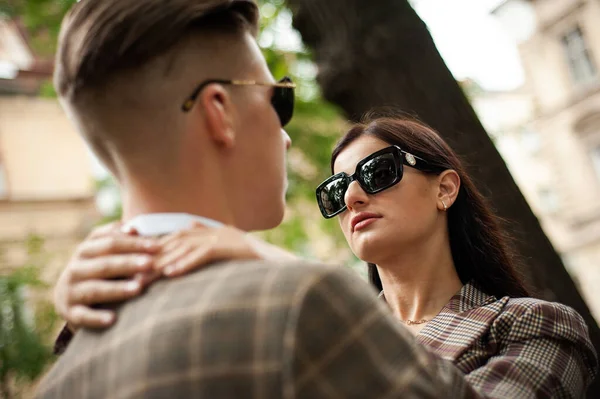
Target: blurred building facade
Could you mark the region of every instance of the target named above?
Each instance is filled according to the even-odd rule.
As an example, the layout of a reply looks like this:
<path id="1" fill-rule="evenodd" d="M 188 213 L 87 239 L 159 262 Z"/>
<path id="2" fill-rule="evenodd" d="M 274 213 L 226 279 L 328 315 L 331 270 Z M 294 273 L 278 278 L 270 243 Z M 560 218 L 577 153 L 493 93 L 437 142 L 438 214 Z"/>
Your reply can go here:
<path id="1" fill-rule="evenodd" d="M 51 80 L 51 62 L 37 60 L 28 45 L 26 34 L 17 22 L 0 19 L 0 269 L 16 267 L 27 261 L 26 242 L 31 236 L 43 239 L 45 250 L 52 255 L 48 260 L 53 267 L 46 268 L 46 278 L 52 280 L 75 246 L 99 217 L 94 202 L 95 187 L 90 160 L 85 145 L 69 122 L 56 99 L 38 97 L 39 90 Z"/>
<path id="2" fill-rule="evenodd" d="M 498 93 L 481 91 L 473 96 L 474 105 L 497 145 L 513 175 L 587 300 L 596 318 L 600 321 L 600 296 L 595 294 L 600 281 L 600 22 L 600 2 L 589 0 L 507 0 L 494 13 L 516 39 L 526 78 L 524 86 L 514 91 Z"/>

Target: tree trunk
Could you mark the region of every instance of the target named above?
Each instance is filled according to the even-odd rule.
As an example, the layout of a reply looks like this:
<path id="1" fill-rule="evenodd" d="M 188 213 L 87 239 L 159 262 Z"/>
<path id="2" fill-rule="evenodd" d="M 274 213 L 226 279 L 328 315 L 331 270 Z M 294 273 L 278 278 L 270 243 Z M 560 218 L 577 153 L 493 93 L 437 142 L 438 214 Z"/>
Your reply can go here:
<path id="1" fill-rule="evenodd" d="M 596 349 L 600 349 L 600 330 L 553 247 L 514 181 L 501 157 L 464 94 L 442 59 L 425 25 L 406 0 L 381 0 L 374 2 L 359 0 L 287 0 L 294 15 L 294 25 L 301 33 L 304 41 L 313 51 L 319 72 L 318 81 L 326 99 L 340 106 L 352 120 L 358 120 L 363 113 L 373 108 L 390 105 L 417 116 L 438 131 L 466 162 L 469 172 L 484 195 L 488 197 L 499 215 L 510 223 L 510 229 L 516 239 L 517 250 L 522 257 L 526 266 L 522 272 L 526 275 L 528 282 L 543 299 L 561 302 L 574 308 L 584 317 L 590 329 L 590 335 Z M 589 391 L 591 397 L 600 397 L 600 385 L 596 382 Z"/>

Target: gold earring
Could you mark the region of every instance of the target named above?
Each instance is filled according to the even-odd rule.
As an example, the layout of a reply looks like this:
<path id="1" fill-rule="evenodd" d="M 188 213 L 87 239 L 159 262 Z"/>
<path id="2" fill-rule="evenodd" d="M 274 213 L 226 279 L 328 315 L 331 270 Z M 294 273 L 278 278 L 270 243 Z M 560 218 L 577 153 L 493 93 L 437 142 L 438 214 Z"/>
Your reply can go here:
<path id="1" fill-rule="evenodd" d="M 444 208 L 445 213 L 446 212 L 448 208 L 445 202 L 443 201 L 445 200 L 441 200 L 442 204 Z"/>

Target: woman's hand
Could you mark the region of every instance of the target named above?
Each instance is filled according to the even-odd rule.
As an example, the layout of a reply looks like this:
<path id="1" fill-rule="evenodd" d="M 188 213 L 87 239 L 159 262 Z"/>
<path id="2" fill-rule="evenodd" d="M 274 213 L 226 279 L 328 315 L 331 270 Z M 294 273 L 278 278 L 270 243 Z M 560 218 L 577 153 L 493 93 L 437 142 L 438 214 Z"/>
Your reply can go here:
<path id="1" fill-rule="evenodd" d="M 92 305 L 119 302 L 139 295 L 144 287 L 159 276 L 154 270 L 154 255 L 160 251 L 160 245 L 157 239 L 140 237 L 122 232 L 118 222 L 94 229 L 83 243 L 79 245 L 71 260 L 60 276 L 54 291 L 54 300 L 57 311 L 66 321 L 70 329 L 74 331 L 81 327 L 102 328 L 110 326 L 115 320 L 114 311 L 93 308 Z"/>
<path id="2" fill-rule="evenodd" d="M 235 228 L 227 226 L 219 228 L 210 228 L 196 223 L 191 229 L 183 230 L 161 239 L 162 253 L 156 260 L 155 268 L 168 277 L 180 276 L 210 263 L 223 260 L 244 259 L 289 260 L 296 259 L 296 257 L 280 248 L 276 247 Z"/>
<path id="3" fill-rule="evenodd" d="M 239 259 L 294 260 L 296 256 L 233 227 L 209 228 L 197 223 L 192 228 L 180 231 L 159 239 L 141 237 L 121 232 L 120 224 L 116 223 L 95 229 L 77 249 L 71 260 L 59 278 L 55 290 L 55 305 L 58 312 L 66 321 L 70 329 L 74 331 L 81 327 L 94 328 L 106 328 L 115 322 L 115 313 L 110 310 L 93 308 L 94 305 L 118 302 L 140 295 L 144 287 L 164 275 L 168 277 L 180 276 L 217 261 Z"/>

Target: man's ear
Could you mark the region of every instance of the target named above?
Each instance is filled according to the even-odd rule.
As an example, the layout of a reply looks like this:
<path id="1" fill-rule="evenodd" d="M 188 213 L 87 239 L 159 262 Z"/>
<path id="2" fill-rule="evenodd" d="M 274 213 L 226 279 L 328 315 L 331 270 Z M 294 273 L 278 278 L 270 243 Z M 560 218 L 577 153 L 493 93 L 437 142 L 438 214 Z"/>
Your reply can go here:
<path id="1" fill-rule="evenodd" d="M 438 182 L 439 186 L 438 191 L 438 208 L 446 210 L 444 209 L 450 208 L 455 201 L 460 189 L 461 183 L 460 177 L 456 171 L 450 169 L 441 173 L 438 178 Z"/>
<path id="2" fill-rule="evenodd" d="M 233 147 L 236 139 L 234 125 L 234 107 L 229 94 L 221 84 L 211 84 L 205 88 L 200 94 L 199 102 L 206 116 L 205 120 L 208 134 L 211 139 L 220 146 L 227 148 Z"/>

